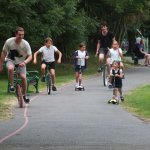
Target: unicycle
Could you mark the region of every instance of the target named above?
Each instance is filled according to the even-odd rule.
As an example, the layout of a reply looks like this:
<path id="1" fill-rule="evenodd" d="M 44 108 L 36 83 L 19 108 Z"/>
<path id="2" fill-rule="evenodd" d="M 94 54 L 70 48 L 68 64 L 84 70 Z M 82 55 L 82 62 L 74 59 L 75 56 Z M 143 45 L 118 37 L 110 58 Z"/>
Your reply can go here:
<path id="1" fill-rule="evenodd" d="M 51 86 L 52 88 L 51 80 L 51 76 L 49 66 L 49 64 L 46 64 L 46 74 L 45 79 L 47 90 L 48 95 L 52 94 L 51 93 L 51 88 L 52 90 Z"/>

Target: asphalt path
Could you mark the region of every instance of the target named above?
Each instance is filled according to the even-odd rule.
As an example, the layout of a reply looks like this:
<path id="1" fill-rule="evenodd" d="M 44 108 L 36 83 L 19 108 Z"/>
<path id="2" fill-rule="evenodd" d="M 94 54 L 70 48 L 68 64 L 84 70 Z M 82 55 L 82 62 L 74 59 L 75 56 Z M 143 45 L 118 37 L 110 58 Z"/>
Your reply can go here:
<path id="1" fill-rule="evenodd" d="M 74 83 L 72 83 L 63 87 L 59 88 L 57 92 L 52 92 L 52 94 L 48 96 L 45 92 L 37 95 L 33 95 L 31 103 L 21 110 L 16 104 L 14 111 L 14 115 L 12 119 L 3 121 L 0 122 L 0 150 L 150 150 L 150 124 L 143 121 L 133 115 L 122 108 L 121 105 L 115 105 L 107 104 L 107 101 L 112 97 L 112 90 L 102 86 L 102 79 L 99 74 L 84 81 L 85 91 L 74 91 Z M 125 78 L 123 81 L 123 91 L 125 93 L 143 84 L 149 83 L 150 79 L 150 68 L 146 67 L 137 67 L 125 71 Z"/>

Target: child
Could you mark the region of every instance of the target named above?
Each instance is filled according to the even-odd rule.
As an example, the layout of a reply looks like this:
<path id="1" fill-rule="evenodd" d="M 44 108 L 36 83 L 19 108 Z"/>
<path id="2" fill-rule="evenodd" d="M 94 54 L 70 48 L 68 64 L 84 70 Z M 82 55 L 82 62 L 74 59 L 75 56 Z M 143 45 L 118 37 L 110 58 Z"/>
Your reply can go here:
<path id="1" fill-rule="evenodd" d="M 124 101 L 124 97 L 122 95 L 122 78 L 123 76 L 122 69 L 120 69 L 120 62 L 118 61 L 113 61 L 111 70 L 110 71 L 110 76 L 111 84 L 112 84 L 114 89 L 113 90 L 113 95 L 112 99 L 107 102 L 110 103 L 119 103 L 118 97 L 118 93 L 119 93 L 121 101 Z"/>
<path id="2" fill-rule="evenodd" d="M 117 41 L 115 39 L 112 44 L 112 48 L 110 50 L 109 48 L 108 57 L 110 57 L 110 68 L 114 60 L 115 61 L 119 61 L 120 62 L 120 66 L 123 70 L 123 62 L 122 64 L 121 59 L 123 56 L 122 50 L 123 49 L 119 48 L 119 45 Z"/>
<path id="3" fill-rule="evenodd" d="M 33 63 L 36 64 L 37 64 L 37 55 L 40 53 L 42 53 L 42 62 L 41 67 L 42 77 L 41 81 L 44 82 L 45 82 L 45 70 L 47 65 L 49 66 L 52 79 L 52 89 L 53 91 L 57 91 L 57 90 L 54 84 L 55 82 L 55 53 L 58 53 L 59 57 L 58 55 L 58 59 L 57 62 L 58 64 L 62 62 L 61 61 L 62 54 L 56 47 L 52 45 L 52 39 L 50 38 L 46 38 L 45 41 L 45 46 L 42 46 L 39 50 L 34 53 L 34 59 Z"/>
<path id="4" fill-rule="evenodd" d="M 89 57 L 89 56 L 86 50 L 86 45 L 84 43 L 80 43 L 79 46 L 79 50 L 76 50 L 74 53 L 74 58 L 75 62 L 74 63 L 75 70 L 76 74 L 75 72 L 76 80 L 76 84 L 75 88 L 83 88 L 82 81 L 82 72 L 86 69 L 87 61 L 86 61 Z"/>

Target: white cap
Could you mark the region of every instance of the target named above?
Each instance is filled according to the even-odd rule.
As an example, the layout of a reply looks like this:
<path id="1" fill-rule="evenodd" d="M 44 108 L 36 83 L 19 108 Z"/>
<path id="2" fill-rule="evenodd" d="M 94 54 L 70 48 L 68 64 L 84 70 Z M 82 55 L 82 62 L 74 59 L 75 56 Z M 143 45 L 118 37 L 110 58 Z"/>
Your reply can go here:
<path id="1" fill-rule="evenodd" d="M 136 44 L 140 44 L 140 42 L 142 38 L 141 37 L 137 37 L 136 40 Z"/>

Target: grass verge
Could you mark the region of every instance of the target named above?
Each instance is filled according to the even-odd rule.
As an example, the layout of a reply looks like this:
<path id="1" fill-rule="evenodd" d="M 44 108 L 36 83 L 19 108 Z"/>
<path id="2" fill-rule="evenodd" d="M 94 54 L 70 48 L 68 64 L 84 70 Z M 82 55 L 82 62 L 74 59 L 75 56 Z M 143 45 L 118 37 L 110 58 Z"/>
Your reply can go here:
<path id="1" fill-rule="evenodd" d="M 125 108 L 126 109 L 131 112 L 135 115 L 141 119 L 145 121 L 150 121 L 150 99 L 149 101 L 150 95 L 150 85 L 145 85 L 143 86 L 138 88 L 134 90 L 130 91 L 130 93 L 128 93 L 125 97 L 126 100 L 123 105 Z"/>

